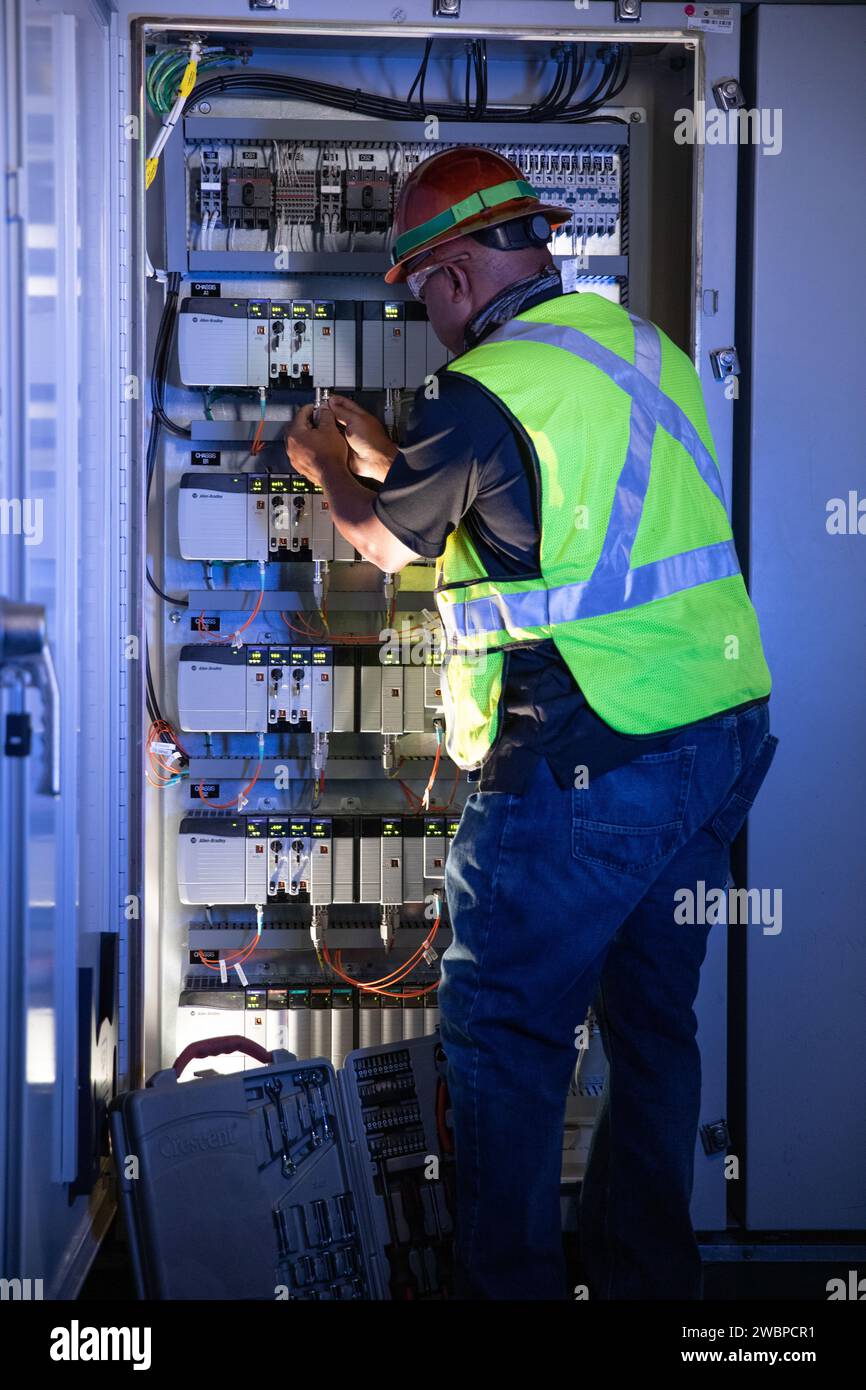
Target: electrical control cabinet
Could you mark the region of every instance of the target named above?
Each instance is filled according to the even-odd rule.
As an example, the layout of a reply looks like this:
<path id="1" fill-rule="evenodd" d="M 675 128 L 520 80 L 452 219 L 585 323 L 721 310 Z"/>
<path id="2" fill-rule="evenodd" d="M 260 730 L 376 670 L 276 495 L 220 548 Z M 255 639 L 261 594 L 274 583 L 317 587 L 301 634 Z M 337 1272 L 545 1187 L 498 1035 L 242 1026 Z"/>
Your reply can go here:
<path id="1" fill-rule="evenodd" d="M 374 110 L 369 77 L 404 93 L 424 56 L 425 38 L 395 27 L 385 47 L 376 35 L 345 37 L 297 30 L 292 15 L 233 16 L 230 32 L 209 19 L 197 84 L 179 114 L 147 198 L 147 248 L 156 271 L 140 374 L 159 410 L 141 412 L 141 456 L 148 458 L 148 635 L 145 832 L 151 869 L 147 914 L 160 943 L 161 1013 L 154 1066 L 171 1062 L 178 998 L 203 987 L 242 994 L 238 1031 L 254 1040 L 278 1038 L 299 1057 L 327 1056 L 336 1067 L 352 1046 L 397 1043 L 436 1026 L 435 985 L 442 942 L 419 953 L 437 921 L 450 930 L 444 868 L 471 784 L 447 757 L 441 659 L 406 650 L 435 627 L 434 565 L 412 565 L 389 577 L 364 560 L 334 524 L 325 494 L 290 467 L 283 437 L 299 410 L 342 392 L 374 415 L 399 450 L 415 399 L 436 397 L 436 374 L 453 359 L 405 283 L 384 283 L 393 247 L 393 213 L 406 178 L 433 154 L 468 142 L 511 158 L 542 199 L 571 212 L 548 243 L 567 290 L 599 294 L 657 319 L 681 344 L 689 341 L 692 194 L 686 150 L 672 191 L 681 208 L 651 303 L 648 270 L 652 124 L 696 74 L 677 75 L 666 59 L 627 68 L 623 32 L 540 58 L 535 25 L 490 47 L 491 107 L 463 113 L 451 93 L 463 89 L 464 46 L 433 36 L 437 71 L 426 74 L 423 100 L 446 103 L 434 132 L 412 111 Z M 191 36 L 153 27 L 138 56 L 156 129 Z M 554 110 L 582 55 L 581 93 L 608 92 L 608 103 L 589 101 L 578 122 L 558 120 Z M 432 26 L 427 11 L 411 13 L 412 25 Z M 362 983 L 394 977 L 379 995 Z M 342 949 L 342 975 L 329 966 Z"/>

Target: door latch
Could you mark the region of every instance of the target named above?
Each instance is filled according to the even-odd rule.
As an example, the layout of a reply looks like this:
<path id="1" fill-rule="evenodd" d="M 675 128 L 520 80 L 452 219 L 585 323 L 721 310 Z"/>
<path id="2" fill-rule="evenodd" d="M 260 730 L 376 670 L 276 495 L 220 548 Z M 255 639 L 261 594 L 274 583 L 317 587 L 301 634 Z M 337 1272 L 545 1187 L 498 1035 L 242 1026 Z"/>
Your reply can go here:
<path id="1" fill-rule="evenodd" d="M 709 1156 L 727 1151 L 730 1143 L 730 1137 L 727 1125 L 726 1119 L 721 1118 L 716 1121 L 702 1125 L 700 1131 L 701 1140 L 705 1153 Z"/>
<path id="2" fill-rule="evenodd" d="M 19 674 L 23 681 L 31 682 L 40 692 L 43 704 L 47 756 L 41 792 L 56 798 L 60 796 L 60 694 L 50 648 L 47 638 L 44 606 L 31 603 L 19 603 L 0 597 L 0 668 Z M 7 756 L 25 757 L 29 754 L 31 732 L 29 715 L 10 714 L 7 721 L 4 751 Z"/>
<path id="3" fill-rule="evenodd" d="M 737 350 L 733 345 L 723 348 L 711 350 L 709 354 L 713 374 L 716 380 L 723 381 L 733 375 L 739 375 L 741 370 Z"/>
<path id="4" fill-rule="evenodd" d="M 27 712 L 9 712 L 6 718 L 4 749 L 5 757 L 24 758 L 30 756 L 32 737 L 32 728 L 30 716 Z"/>

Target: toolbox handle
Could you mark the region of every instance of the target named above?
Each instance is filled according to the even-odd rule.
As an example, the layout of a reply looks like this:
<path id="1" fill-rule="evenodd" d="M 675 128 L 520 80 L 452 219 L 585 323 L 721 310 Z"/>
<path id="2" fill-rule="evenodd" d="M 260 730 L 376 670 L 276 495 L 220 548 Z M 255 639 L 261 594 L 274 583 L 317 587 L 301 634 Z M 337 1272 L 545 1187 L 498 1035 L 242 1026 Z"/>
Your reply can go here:
<path id="1" fill-rule="evenodd" d="M 227 1035 L 207 1039 L 203 1039 L 190 1043 L 175 1060 L 173 1067 L 178 1079 L 190 1061 L 240 1051 L 262 1063 L 269 1064 L 273 1061 L 273 1055 L 257 1043 L 240 1035 Z"/>

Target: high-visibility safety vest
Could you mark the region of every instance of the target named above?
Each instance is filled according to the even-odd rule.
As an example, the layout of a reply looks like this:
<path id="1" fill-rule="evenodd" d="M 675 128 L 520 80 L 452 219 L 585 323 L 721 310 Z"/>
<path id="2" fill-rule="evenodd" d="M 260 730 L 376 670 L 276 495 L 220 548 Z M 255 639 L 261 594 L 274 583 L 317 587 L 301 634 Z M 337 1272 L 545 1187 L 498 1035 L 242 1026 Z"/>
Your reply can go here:
<path id="1" fill-rule="evenodd" d="M 488 575 L 463 521 L 449 537 L 436 568 L 436 599 L 446 641 L 442 684 L 448 754 L 464 769 L 480 767 L 501 732 L 504 667 L 507 650 L 551 638 L 591 707 L 615 731 L 638 736 L 675 729 L 768 694 L 771 684 L 756 617 L 740 571 L 698 375 L 688 357 L 657 327 L 593 293 L 568 293 L 524 311 L 450 364 L 448 370 L 471 378 L 500 403 L 528 444 L 535 466 L 540 525 L 540 571 L 525 577 Z"/>

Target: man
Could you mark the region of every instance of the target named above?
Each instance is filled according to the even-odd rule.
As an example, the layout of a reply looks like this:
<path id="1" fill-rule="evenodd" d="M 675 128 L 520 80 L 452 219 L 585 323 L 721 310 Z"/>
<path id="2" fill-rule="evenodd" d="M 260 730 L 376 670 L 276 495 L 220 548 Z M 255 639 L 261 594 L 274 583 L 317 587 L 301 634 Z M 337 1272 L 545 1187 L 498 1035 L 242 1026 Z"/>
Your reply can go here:
<path id="1" fill-rule="evenodd" d="M 457 1144 L 459 1296 L 492 1299 L 553 1299 L 566 1297 L 560 1226 L 559 1184 L 564 1107 L 587 1007 L 595 1003 L 610 1072 L 581 1194 L 581 1258 L 592 1298 L 700 1298 L 700 1257 L 688 1215 L 701 1084 L 694 1004 L 709 928 L 676 922 L 680 890 L 728 886 L 730 846 L 769 767 L 777 741 L 768 733 L 769 672 L 735 554 L 698 377 L 690 361 L 660 330 L 595 294 L 564 294 L 545 243 L 567 210 L 543 207 L 513 164 L 486 150 L 456 149 L 429 158 L 408 177 L 397 209 L 391 281 L 407 281 L 454 360 L 438 376 L 438 397 L 418 392 L 407 436 L 399 452 L 371 416 L 339 397 L 321 427 L 300 411 L 286 445 L 293 465 L 326 489 L 336 526 L 368 560 L 391 572 L 420 556 L 437 557 L 437 601 L 448 641 L 445 675 L 448 752 L 475 778 L 447 864 L 445 889 L 455 936 L 444 956 L 439 1000 Z M 354 473 L 382 483 L 376 495 Z"/>

